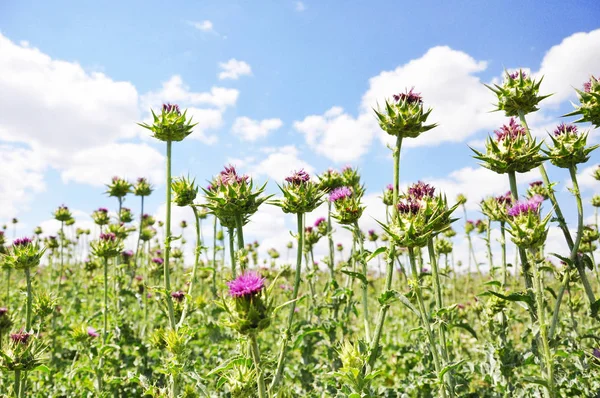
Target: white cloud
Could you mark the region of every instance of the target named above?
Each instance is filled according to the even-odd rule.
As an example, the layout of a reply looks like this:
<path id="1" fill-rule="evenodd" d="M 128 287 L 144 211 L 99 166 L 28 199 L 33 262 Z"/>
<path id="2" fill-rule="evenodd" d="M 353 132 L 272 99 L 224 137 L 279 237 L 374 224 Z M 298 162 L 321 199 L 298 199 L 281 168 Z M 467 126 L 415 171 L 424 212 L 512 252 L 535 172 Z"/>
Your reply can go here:
<path id="1" fill-rule="evenodd" d="M 243 76 L 248 76 L 252 75 L 252 71 L 250 66 L 247 62 L 237 60 L 233 58 L 223 63 L 219 63 L 219 67 L 223 70 L 219 73 L 218 78 L 221 80 L 229 79 L 236 80 Z"/>
<path id="2" fill-rule="evenodd" d="M 302 12 L 306 10 L 306 5 L 301 1 L 296 1 L 295 4 L 295 11 L 300 12 Z"/>
<path id="3" fill-rule="evenodd" d="M 593 175 L 595 170 L 598 168 L 598 165 L 592 165 L 583 169 L 577 174 L 577 178 L 579 186 L 581 191 L 588 190 L 597 191 L 600 186 L 600 182 L 595 179 Z M 569 179 L 566 185 L 573 187 L 570 179 Z"/>
<path id="4" fill-rule="evenodd" d="M 191 25 L 195 28 L 203 32 L 214 32 L 214 28 L 213 23 L 209 20 L 202 20 L 204 21 L 194 22 L 190 22 Z"/>
<path id="5" fill-rule="evenodd" d="M 545 55 L 542 61 L 540 70 L 535 74 L 539 76 L 543 75 L 544 79 L 540 88 L 541 93 L 555 94 L 545 100 L 543 104 L 558 104 L 566 100 L 576 98 L 575 88 L 582 90 L 583 83 L 589 80 L 591 74 L 597 74 L 600 70 L 600 29 L 592 31 L 576 33 L 564 39 L 561 43 L 550 48 Z"/>
<path id="6" fill-rule="evenodd" d="M 164 156 L 155 149 L 146 144 L 136 144 L 128 143 L 118 144 L 114 143 L 80 151 L 76 153 L 67 162 L 61 174 L 62 181 L 66 183 L 71 181 L 94 186 L 103 186 L 115 175 L 132 180 L 141 177 L 145 177 L 155 184 L 163 182 L 163 174 Z"/>
<path id="7" fill-rule="evenodd" d="M 314 167 L 299 158 L 299 152 L 297 148 L 291 145 L 275 148 L 267 148 L 263 150 L 269 155 L 257 164 L 249 166 L 250 174 L 256 178 L 265 175 L 276 182 L 280 183 L 294 171 L 303 169 L 312 175 L 314 171 Z"/>
<path id="8" fill-rule="evenodd" d="M 247 117 L 238 117 L 235 121 L 232 128 L 232 132 L 240 137 L 243 141 L 254 141 L 260 138 L 264 138 L 272 131 L 279 129 L 284 124 L 279 118 L 264 119 L 260 121 L 251 119 Z"/>

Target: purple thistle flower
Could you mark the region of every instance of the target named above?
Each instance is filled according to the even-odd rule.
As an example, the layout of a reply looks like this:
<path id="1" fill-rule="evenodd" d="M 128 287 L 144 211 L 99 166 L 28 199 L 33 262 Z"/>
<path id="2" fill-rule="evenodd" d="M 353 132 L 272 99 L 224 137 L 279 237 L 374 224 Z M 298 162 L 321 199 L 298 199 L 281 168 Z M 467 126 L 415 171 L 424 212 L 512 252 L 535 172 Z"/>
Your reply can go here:
<path id="1" fill-rule="evenodd" d="M 329 200 L 331 202 L 335 202 L 338 200 L 347 198 L 351 197 L 353 193 L 351 189 L 348 187 L 340 187 L 335 189 L 330 193 Z"/>
<path id="2" fill-rule="evenodd" d="M 510 79 L 514 80 L 519 78 L 519 74 L 521 73 L 523 77 L 524 80 L 525 78 L 526 80 L 527 76 L 526 72 L 520 70 L 509 74 Z"/>
<path id="3" fill-rule="evenodd" d="M 100 240 L 108 242 L 109 241 L 114 241 L 116 240 L 116 236 L 114 233 L 110 233 L 110 232 L 108 233 L 103 233 L 99 235 Z"/>
<path id="4" fill-rule="evenodd" d="M 410 104 L 414 104 L 416 103 L 420 104 L 423 102 L 421 94 L 413 92 L 414 88 L 414 87 L 404 93 L 402 93 L 393 95 L 394 100 L 397 102 L 401 102 L 405 101 Z"/>
<path id="5" fill-rule="evenodd" d="M 96 211 L 104 213 L 108 213 L 108 209 L 104 208 L 100 208 Z"/>
<path id="6" fill-rule="evenodd" d="M 529 184 L 530 187 L 535 187 L 544 185 L 542 181 L 534 181 Z"/>
<path id="7" fill-rule="evenodd" d="M 167 112 L 165 113 L 170 113 L 174 112 L 178 114 L 179 116 L 181 113 L 179 107 L 177 104 L 173 104 L 167 103 L 168 104 L 163 104 L 163 111 Z"/>
<path id="8" fill-rule="evenodd" d="M 421 270 L 421 273 L 428 273 L 429 271 L 429 269 L 425 267 L 424 266 Z"/>
<path id="9" fill-rule="evenodd" d="M 127 259 L 133 257 L 134 254 L 132 250 L 126 250 L 121 253 L 121 254 L 123 257 Z"/>
<path id="10" fill-rule="evenodd" d="M 264 287 L 264 279 L 260 277 L 257 273 L 252 272 L 248 272 L 239 276 L 235 279 L 227 283 L 229 290 L 230 295 L 235 298 L 253 296 L 261 292 Z"/>
<path id="11" fill-rule="evenodd" d="M 372 230 L 368 230 L 368 235 L 371 236 L 375 235 L 375 230 L 371 229 Z"/>
<path id="12" fill-rule="evenodd" d="M 561 124 L 557 126 L 553 133 L 555 135 L 553 136 L 569 135 L 569 134 L 573 135 L 577 135 L 578 131 L 577 127 L 575 125 L 562 123 Z"/>
<path id="13" fill-rule="evenodd" d="M 409 198 L 410 199 L 405 199 L 400 201 L 397 205 L 397 207 L 398 213 L 403 214 L 413 214 L 413 215 L 419 212 L 421 208 L 421 205 L 417 202 Z"/>
<path id="14" fill-rule="evenodd" d="M 388 184 L 386 187 L 387 190 L 393 192 L 394 188 L 393 184 Z"/>
<path id="15" fill-rule="evenodd" d="M 511 118 L 508 125 L 504 125 L 499 129 L 494 131 L 496 135 L 496 141 L 499 142 L 506 139 L 514 140 L 518 137 L 526 134 L 525 128 L 516 122 L 515 118 Z"/>
<path id="16" fill-rule="evenodd" d="M 510 191 L 509 191 L 502 195 L 501 195 L 495 198 L 495 199 L 499 204 L 510 205 L 512 204 L 512 195 Z"/>
<path id="17" fill-rule="evenodd" d="M 156 257 L 152 259 L 152 261 L 153 263 L 158 265 L 162 265 L 164 264 L 164 260 L 163 259 L 159 257 Z"/>
<path id="18" fill-rule="evenodd" d="M 305 232 L 310 234 L 311 232 L 312 234 L 313 228 L 314 227 L 309 227 L 311 226 L 305 228 Z"/>
<path id="19" fill-rule="evenodd" d="M 10 337 L 13 342 L 17 344 L 27 344 L 31 335 L 30 333 L 25 332 L 22 330 L 18 332 L 11 334 Z"/>
<path id="20" fill-rule="evenodd" d="M 517 202 L 515 205 L 508 210 L 508 215 L 512 217 L 516 217 L 520 215 L 533 212 L 534 213 L 538 212 L 543 201 L 543 197 L 536 195 L 529 199 L 529 200 Z"/>
<path id="21" fill-rule="evenodd" d="M 245 175 L 238 175 L 238 174 L 234 166 L 230 164 L 229 166 L 225 166 L 223 171 L 217 176 L 214 183 L 218 186 L 223 185 L 228 185 L 236 183 L 240 184 L 241 183 L 248 180 L 249 177 Z M 211 186 L 209 191 L 215 188 Z"/>
<path id="22" fill-rule="evenodd" d="M 0 307 L 0 316 L 3 316 L 7 314 L 8 312 L 8 308 L 4 307 Z"/>
<path id="23" fill-rule="evenodd" d="M 177 301 L 178 302 L 182 302 L 185 297 L 185 292 L 184 292 L 181 290 L 174 292 L 171 293 L 171 297 Z"/>
<path id="24" fill-rule="evenodd" d="M 319 227 L 320 224 L 327 221 L 326 220 L 324 217 L 321 217 L 317 219 L 314 224 L 314 227 Z"/>
<path id="25" fill-rule="evenodd" d="M 435 188 L 430 185 L 420 181 L 417 182 L 408 188 L 408 195 L 413 198 L 419 200 L 425 197 L 434 197 Z"/>
<path id="26" fill-rule="evenodd" d="M 17 239 L 13 241 L 13 246 L 17 247 L 18 246 L 24 246 L 28 245 L 32 243 L 32 239 L 31 239 L 27 237 L 22 237 L 24 238 L 17 238 Z"/>
<path id="27" fill-rule="evenodd" d="M 295 185 L 299 185 L 308 182 L 310 179 L 310 175 L 303 169 L 298 170 L 300 171 L 294 171 L 291 176 L 285 178 L 285 181 L 291 184 Z"/>
<path id="28" fill-rule="evenodd" d="M 100 336 L 100 335 L 96 330 L 96 329 L 92 327 L 88 327 L 87 329 L 87 333 L 89 337 L 96 338 Z"/>
<path id="29" fill-rule="evenodd" d="M 589 93 L 591 90 L 592 83 L 593 81 L 596 82 L 599 80 L 593 76 L 592 75 L 589 81 L 584 83 L 583 86 L 584 91 L 587 93 Z"/>

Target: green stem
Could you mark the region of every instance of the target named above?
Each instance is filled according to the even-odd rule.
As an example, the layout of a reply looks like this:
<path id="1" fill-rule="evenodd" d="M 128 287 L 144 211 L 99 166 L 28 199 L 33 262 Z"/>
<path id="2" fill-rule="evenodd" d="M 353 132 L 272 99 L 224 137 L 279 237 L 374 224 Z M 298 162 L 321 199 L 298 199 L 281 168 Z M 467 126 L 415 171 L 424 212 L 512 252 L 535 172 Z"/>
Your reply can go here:
<path id="1" fill-rule="evenodd" d="M 234 237 L 233 233 L 234 229 L 232 227 L 228 227 L 229 246 L 230 258 L 232 270 L 232 276 L 234 280 L 237 276 L 236 267 L 236 258 L 234 241 Z"/>
<path id="2" fill-rule="evenodd" d="M 103 269 L 104 271 L 104 309 L 103 314 L 104 326 L 103 341 L 105 345 L 107 343 L 108 331 L 108 258 L 104 257 Z"/>
<path id="3" fill-rule="evenodd" d="M 15 377 L 14 388 L 15 396 L 18 398 L 22 397 L 21 396 L 21 389 L 20 391 L 21 383 L 21 370 L 15 370 Z"/>
<path id="4" fill-rule="evenodd" d="M 388 309 L 390 305 L 386 303 L 381 305 L 376 326 L 375 333 L 370 345 L 370 353 L 367 366 L 365 370 L 369 372 L 372 370 L 381 351 L 379 345 Z M 398 203 L 399 187 L 400 159 L 400 155 L 402 144 L 402 135 L 397 135 L 396 146 L 393 151 L 393 201 L 392 218 L 397 214 L 396 204 Z M 385 287 L 384 293 L 391 290 L 393 278 L 394 264 L 396 256 L 395 249 L 395 245 L 392 238 L 389 242 Z"/>
<path id="5" fill-rule="evenodd" d="M 200 230 L 200 221 L 199 217 L 198 212 L 195 206 L 191 206 L 194 214 L 196 226 L 196 240 L 195 257 L 190 282 L 188 288 L 188 296 L 185 301 L 184 308 L 183 308 L 179 322 L 177 326 L 179 328 L 182 326 L 187 314 L 189 308 L 189 304 L 192 300 L 193 287 L 196 281 L 197 268 L 199 261 L 199 257 L 202 250 L 202 244 Z"/>
<path id="6" fill-rule="evenodd" d="M 31 275 L 30 268 L 25 268 L 25 272 L 27 288 L 27 295 L 26 318 L 26 329 L 27 333 L 31 329 L 32 307 L 32 294 Z"/>
<path id="7" fill-rule="evenodd" d="M 491 220 L 488 216 L 487 221 L 487 226 L 486 243 L 488 259 L 490 271 L 491 278 L 495 280 L 495 272 L 493 262 L 493 256 L 491 248 Z"/>
<path id="8" fill-rule="evenodd" d="M 304 237 L 303 214 L 298 212 L 297 217 L 297 225 L 298 223 L 297 236 L 298 241 L 296 267 L 295 280 L 291 303 L 285 331 L 282 337 L 281 346 L 279 354 L 277 366 L 274 378 L 269 388 L 270 393 L 272 394 L 279 383 L 281 379 L 285 362 L 285 357 L 288 343 L 291 337 L 291 331 L 300 284 L 303 248 L 304 246 Z"/>
<path id="9" fill-rule="evenodd" d="M 502 262 L 502 287 L 505 287 L 508 281 L 507 259 L 506 256 L 506 240 L 505 221 L 501 221 L 500 224 L 501 238 L 500 238 Z"/>
<path id="10" fill-rule="evenodd" d="M 545 315 L 543 283 L 543 276 L 538 269 L 537 264 L 537 249 L 530 249 L 533 264 L 532 268 L 534 276 L 534 287 L 537 304 L 537 308 L 540 332 L 540 338 L 542 345 L 543 352 L 541 360 L 544 362 L 545 371 L 547 380 L 547 394 L 552 398 L 555 396 L 554 391 L 554 386 L 553 363 L 552 356 L 549 345 Z"/>
<path id="11" fill-rule="evenodd" d="M 434 362 L 434 366 L 437 374 L 439 375 L 442 369 L 436 342 L 432 331 L 428 313 L 427 312 L 422 295 L 420 277 L 416 265 L 414 249 L 413 247 L 409 247 L 408 249 L 413 281 L 414 290 L 417 300 L 422 326 L 425 330 L 429 343 Z M 439 380 L 441 384 L 440 387 L 440 391 L 441 397 L 446 397 L 446 389 L 443 380 Z"/>
<path id="12" fill-rule="evenodd" d="M 251 352 L 257 375 L 257 379 L 258 395 L 259 398 L 266 398 L 266 391 L 264 377 L 261 365 L 260 353 L 259 348 L 257 342 L 256 336 L 253 334 L 249 336 Z"/>
<path id="13" fill-rule="evenodd" d="M 365 278 L 365 281 L 361 281 L 362 293 L 362 297 L 363 315 L 365 331 L 365 341 L 369 344 L 371 334 L 370 330 L 370 326 L 368 304 L 368 283 L 365 282 L 367 278 L 367 264 L 365 260 L 364 251 L 364 239 L 361 232 L 357 221 L 355 221 L 354 226 L 354 232 L 355 238 L 359 243 L 359 250 L 358 257 L 360 260 L 362 267 L 362 273 Z"/>
<path id="14" fill-rule="evenodd" d="M 333 235 L 332 231 L 331 212 L 331 201 L 327 200 L 328 206 L 327 229 L 328 242 L 329 246 L 329 263 L 330 275 L 331 283 L 335 285 L 336 284 L 335 275 L 335 264 Z"/>
<path id="15" fill-rule="evenodd" d="M 144 204 L 144 196 L 141 196 L 141 209 L 139 229 L 138 237 L 136 245 L 136 249 L 134 259 L 134 265 L 133 270 L 131 276 L 131 280 L 129 286 L 130 288 L 132 284 L 137 270 L 138 264 L 138 258 L 140 246 L 141 237 L 143 226 Z"/>
<path id="16" fill-rule="evenodd" d="M 213 297 L 216 298 L 217 296 L 217 285 L 216 281 L 217 277 L 216 250 L 216 246 L 217 224 L 217 218 L 218 217 L 214 216 L 213 225 L 213 251 L 212 264 L 213 268 L 212 283 L 212 289 Z"/>
<path id="17" fill-rule="evenodd" d="M 172 142 L 167 140 L 167 161 L 166 194 L 166 218 L 165 225 L 166 229 L 165 242 L 164 280 L 164 285 L 166 298 L 168 309 L 169 321 L 171 329 L 176 330 L 176 323 L 174 315 L 174 311 L 172 298 L 170 294 L 171 293 L 170 278 L 170 266 L 171 234 L 171 157 Z M 173 389 L 175 390 L 175 382 Z"/>
<path id="18" fill-rule="evenodd" d="M 243 232 L 243 226 L 242 215 L 240 214 L 236 214 L 235 216 L 236 228 L 237 237 L 238 251 L 241 253 L 244 249 L 245 248 Z M 246 270 L 246 264 L 241 261 L 241 256 L 238 256 L 238 260 L 240 264 L 240 269 L 242 273 Z"/>

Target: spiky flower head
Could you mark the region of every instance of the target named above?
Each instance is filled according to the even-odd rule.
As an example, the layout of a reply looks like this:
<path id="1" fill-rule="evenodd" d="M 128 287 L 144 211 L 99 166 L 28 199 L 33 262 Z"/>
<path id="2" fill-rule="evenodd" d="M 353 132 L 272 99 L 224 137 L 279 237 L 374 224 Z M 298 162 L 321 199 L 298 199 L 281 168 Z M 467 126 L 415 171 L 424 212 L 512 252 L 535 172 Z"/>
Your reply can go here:
<path id="1" fill-rule="evenodd" d="M 44 243 L 45 245 L 48 249 L 53 250 L 58 249 L 60 246 L 60 244 L 57 237 L 55 236 L 49 236 L 44 239 Z"/>
<path id="2" fill-rule="evenodd" d="M 53 213 L 54 218 L 59 221 L 61 222 L 65 222 L 71 219 L 72 219 L 72 215 L 68 207 L 63 204 L 63 205 L 59 206 Z"/>
<path id="3" fill-rule="evenodd" d="M 464 194 L 460 193 L 459 193 L 456 198 L 456 203 L 460 205 L 464 205 L 467 201 L 467 197 Z"/>
<path id="4" fill-rule="evenodd" d="M 497 173 L 501 174 L 513 172 L 520 173 L 524 173 L 538 167 L 546 158 L 540 154 L 540 149 L 542 142 L 538 144 L 535 139 L 530 139 L 523 126 L 516 122 L 514 118 L 511 118 L 508 125 L 504 125 L 499 129 L 495 131 L 495 138 L 488 136 L 486 143 L 486 154 L 472 148 L 470 149 L 476 154 L 474 158 L 482 161 L 481 165 Z"/>
<path id="5" fill-rule="evenodd" d="M 93 212 L 91 216 L 95 223 L 100 226 L 107 225 L 110 223 L 110 217 L 108 211 L 108 209 L 104 208 L 99 208 Z"/>
<path id="6" fill-rule="evenodd" d="M 44 363 L 47 359 L 45 355 L 46 347 L 30 332 L 21 329 L 20 331 L 10 334 L 10 345 L 4 351 L 0 351 L 0 368 L 9 371 L 30 371 Z"/>
<path id="7" fill-rule="evenodd" d="M 438 125 L 434 124 L 426 124 L 428 118 L 432 110 L 431 108 L 425 111 L 422 98 L 420 94 L 416 93 L 412 90 L 396 95 L 391 99 L 386 99 L 384 109 L 380 109 L 374 110 L 380 126 L 387 134 L 394 136 L 403 138 L 407 137 L 411 138 L 415 138 L 427 131 L 432 129 Z"/>
<path id="8" fill-rule="evenodd" d="M 443 232 L 443 235 L 448 238 L 452 238 L 452 237 L 456 236 L 456 231 L 451 227 L 447 229 Z"/>
<path id="9" fill-rule="evenodd" d="M 154 225 L 156 221 L 154 217 L 152 215 L 148 214 L 143 214 L 142 217 L 142 226 L 145 227 L 149 227 Z"/>
<path id="10" fill-rule="evenodd" d="M 537 195 L 543 197 L 545 201 L 549 198 L 555 184 L 552 184 L 548 187 L 544 185 L 542 181 L 532 181 L 529 185 L 526 195 L 529 198 L 533 197 Z"/>
<path id="11" fill-rule="evenodd" d="M 555 129 L 554 133 L 549 135 L 553 145 L 543 152 L 549 157 L 551 163 L 560 168 L 569 168 L 588 161 L 590 157 L 591 152 L 600 146 L 600 145 L 593 145 L 586 148 L 587 142 L 588 132 L 579 134 L 576 126 L 562 123 Z"/>
<path id="12" fill-rule="evenodd" d="M 479 219 L 479 220 L 476 221 L 475 225 L 475 229 L 478 234 L 483 234 L 487 232 L 487 225 L 484 221 Z"/>
<path id="13" fill-rule="evenodd" d="M 41 248 L 38 243 L 27 237 L 26 237 L 16 239 L 8 249 L 6 253 L 1 255 L 4 262 L 4 267 L 24 270 L 33 268 L 38 266 L 46 248 Z"/>
<path id="14" fill-rule="evenodd" d="M 481 209 L 482 213 L 488 217 L 491 221 L 502 222 L 506 220 L 508 208 L 512 205 L 512 197 L 511 192 L 507 192 L 506 194 L 495 197 L 491 196 L 484 199 L 480 204 Z"/>
<path id="15" fill-rule="evenodd" d="M 114 234 L 117 238 L 118 240 L 122 240 L 123 241 L 128 237 L 131 232 L 135 231 L 136 227 L 128 226 L 121 222 L 121 223 L 108 224 L 107 232 L 110 233 Z"/>
<path id="16" fill-rule="evenodd" d="M 441 237 L 435 240 L 435 250 L 437 253 L 446 255 L 451 253 L 453 249 L 453 245 L 451 241 L 447 239 Z"/>
<path id="17" fill-rule="evenodd" d="M 521 248 L 525 249 L 538 247 L 544 244 L 548 233 L 547 224 L 550 219 L 551 214 L 548 214 L 543 220 L 540 216 L 541 205 L 543 201 L 542 196 L 535 196 L 529 199 L 515 203 L 508 211 L 508 217 L 507 221 L 510 227 L 508 230 L 512 237 L 512 241 Z"/>
<path id="18" fill-rule="evenodd" d="M 372 242 L 376 242 L 378 240 L 379 236 L 376 232 L 375 230 L 371 229 L 372 230 L 368 230 L 367 235 L 368 240 Z"/>
<path id="19" fill-rule="evenodd" d="M 161 113 L 157 115 L 151 108 L 151 113 L 153 118 L 153 122 L 151 125 L 146 123 L 137 123 L 142 127 L 152 131 L 153 137 L 165 142 L 181 141 L 193 132 L 193 129 L 197 123 L 192 123 L 192 117 L 187 118 L 187 109 L 182 114 L 177 104 L 163 104 Z"/>
<path id="20" fill-rule="evenodd" d="M 341 173 L 343 182 L 343 186 L 351 187 L 356 191 L 362 190 L 360 178 L 360 175 L 357 168 L 353 168 L 352 166 L 348 165 L 341 169 Z"/>
<path id="21" fill-rule="evenodd" d="M 305 228 L 304 237 L 304 248 L 303 248 L 305 253 L 309 253 L 318 242 L 322 236 L 317 228 L 314 228 L 309 226 Z"/>
<path id="22" fill-rule="evenodd" d="M 40 226 L 36 226 L 38 227 L 35 227 L 33 232 L 34 232 L 35 235 L 39 237 L 43 232 L 42 228 Z"/>
<path id="23" fill-rule="evenodd" d="M 593 176 L 595 180 L 600 181 L 600 165 L 597 165 L 593 172 L 592 176 Z"/>
<path id="24" fill-rule="evenodd" d="M 186 294 L 184 291 L 180 290 L 171 293 L 171 297 L 177 302 L 182 303 L 185 298 Z"/>
<path id="25" fill-rule="evenodd" d="M 329 201 L 333 203 L 335 211 L 332 215 L 340 224 L 347 225 L 355 224 L 360 218 L 365 208 L 365 207 L 361 205 L 362 192 L 355 192 L 354 188 L 350 187 L 341 187 L 332 191 L 329 196 Z"/>
<path id="26" fill-rule="evenodd" d="M 286 178 L 284 184 L 279 187 L 283 194 L 283 198 L 272 201 L 274 205 L 281 207 L 284 213 L 300 214 L 312 212 L 316 208 L 322 203 L 322 199 L 325 193 L 320 187 L 320 184 L 313 182 L 305 171 L 301 170 L 293 172 L 290 176 Z"/>
<path id="27" fill-rule="evenodd" d="M 96 256 L 102 258 L 107 259 L 116 256 L 123 251 L 123 245 L 122 240 L 117 237 L 115 233 L 109 232 L 100 234 L 99 239 L 91 242 L 90 245 L 92 253 Z"/>
<path id="28" fill-rule="evenodd" d="M 494 87 L 487 85 L 485 86 L 495 93 L 498 99 L 497 108 L 498 111 L 503 111 L 507 117 L 517 116 L 521 113 L 525 115 L 539 110 L 538 104 L 543 100 L 551 95 L 539 96 L 539 88 L 543 78 L 537 81 L 522 70 L 511 73 L 505 70 L 505 79 L 502 85 L 494 84 Z"/>
<path id="29" fill-rule="evenodd" d="M 146 178 L 141 177 L 137 179 L 136 183 L 133 187 L 133 192 L 135 196 L 146 197 L 146 196 L 150 196 L 153 191 L 153 189 L 152 185 L 148 182 Z"/>
<path id="30" fill-rule="evenodd" d="M 174 194 L 173 201 L 177 206 L 183 207 L 192 205 L 197 195 L 198 191 L 198 187 L 195 183 L 195 179 L 191 179 L 188 175 L 188 177 L 184 177 L 174 178 L 171 183 L 171 188 Z"/>
<path id="31" fill-rule="evenodd" d="M 341 251 L 339 252 L 343 251 L 344 248 L 343 247 L 342 243 L 337 243 L 336 247 L 337 251 Z"/>
<path id="32" fill-rule="evenodd" d="M 393 194 L 394 188 L 392 184 L 388 184 L 384 190 L 382 196 L 382 200 L 385 206 L 392 206 L 394 201 L 393 198 Z"/>
<path id="33" fill-rule="evenodd" d="M 596 128 L 600 127 L 600 81 L 597 77 L 591 76 L 589 81 L 583 84 L 583 91 L 576 89 L 577 94 L 580 102 L 579 106 L 572 104 L 576 109 L 572 112 L 564 116 L 579 116 L 580 118 L 574 122 L 579 123 L 589 122 Z"/>
<path id="34" fill-rule="evenodd" d="M 344 181 L 342 175 L 337 171 L 331 168 L 328 169 L 328 170 L 317 176 L 319 183 L 320 188 L 325 192 L 329 192 L 344 185 Z"/>
<path id="35" fill-rule="evenodd" d="M 396 206 L 396 211 L 392 213 L 392 218 L 389 225 L 382 225 L 386 233 L 401 247 L 422 247 L 426 245 L 429 239 L 443 232 L 450 227 L 451 223 L 456 220 L 450 218 L 452 212 L 458 207 L 457 203 L 449 209 L 445 195 L 440 194 L 436 196 L 434 188 L 422 182 L 409 186 L 407 193 L 401 196 Z"/>
<path id="36" fill-rule="evenodd" d="M 127 194 L 131 193 L 132 187 L 131 183 L 124 179 L 117 176 L 114 176 L 109 184 L 106 184 L 107 190 L 105 193 L 111 197 L 124 198 Z"/>
<path id="37" fill-rule="evenodd" d="M 144 227 L 141 231 L 140 236 L 140 240 L 147 242 L 149 241 L 156 236 L 157 232 L 155 228 L 151 227 Z"/>
<path id="38" fill-rule="evenodd" d="M 600 195 L 597 194 L 593 196 L 591 200 L 591 203 L 593 207 L 600 207 Z"/>
<path id="39" fill-rule="evenodd" d="M 314 227 L 318 229 L 319 234 L 323 235 L 323 236 L 327 234 L 328 223 L 325 217 L 319 217 L 314 223 Z"/>
<path id="40" fill-rule="evenodd" d="M 465 224 L 464 225 L 465 233 L 468 235 L 475 230 L 475 222 L 471 220 L 466 220 Z"/>
<path id="41" fill-rule="evenodd" d="M 596 225 L 591 224 L 593 225 L 586 225 L 584 226 L 581 241 L 585 243 L 592 243 L 596 241 L 600 238 L 600 235 L 596 226 Z"/>
<path id="42" fill-rule="evenodd" d="M 227 283 L 229 290 L 229 294 L 233 301 L 233 311 L 230 311 L 231 317 L 231 326 L 240 333 L 246 335 L 255 334 L 269 326 L 271 321 L 270 316 L 271 311 L 270 304 L 265 291 L 265 280 L 259 274 L 252 272 L 246 272 L 235 279 Z"/>
<path id="43" fill-rule="evenodd" d="M 132 222 L 133 220 L 133 214 L 130 208 L 122 207 L 121 210 L 119 217 L 120 222 L 127 223 Z"/>
<path id="44" fill-rule="evenodd" d="M 223 226 L 230 228 L 235 226 L 236 217 L 241 216 L 244 224 L 247 222 L 249 217 L 256 212 L 261 204 L 268 200 L 270 196 L 262 196 L 266 187 L 266 183 L 255 189 L 253 181 L 248 175 L 239 175 L 234 166 L 229 165 L 214 178 L 210 185 L 211 189 L 202 188 L 206 199 L 205 207 L 215 214 Z"/>

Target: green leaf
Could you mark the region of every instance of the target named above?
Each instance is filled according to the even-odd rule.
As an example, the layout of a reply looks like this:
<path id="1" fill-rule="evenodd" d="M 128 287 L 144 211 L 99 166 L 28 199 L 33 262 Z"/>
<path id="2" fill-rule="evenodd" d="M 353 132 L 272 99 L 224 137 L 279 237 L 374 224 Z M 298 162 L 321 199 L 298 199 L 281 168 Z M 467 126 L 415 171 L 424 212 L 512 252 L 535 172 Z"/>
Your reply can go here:
<path id="1" fill-rule="evenodd" d="M 405 295 L 400 294 L 399 296 L 398 294 L 398 299 L 410 310 L 417 316 L 419 316 L 420 315 L 417 309 L 410 301 Z"/>
<path id="2" fill-rule="evenodd" d="M 368 262 L 372 260 L 372 259 L 385 252 L 387 248 L 385 247 L 379 247 L 366 258 L 366 262 Z"/>
<path id="3" fill-rule="evenodd" d="M 458 367 L 464 363 L 465 361 L 466 360 L 462 360 L 455 363 L 450 363 L 452 364 L 447 365 L 440 371 L 439 375 L 439 379 L 442 380 L 443 380 L 444 375 L 449 371 L 450 371 Z"/>
<path id="4" fill-rule="evenodd" d="M 452 327 L 456 327 L 461 328 L 465 330 L 471 334 L 475 339 L 478 339 L 477 335 L 475 331 L 468 323 L 464 322 L 460 323 L 456 323 L 449 325 Z"/>
<path id="5" fill-rule="evenodd" d="M 524 292 L 520 292 L 512 293 L 507 296 L 493 291 L 488 291 L 488 293 L 505 300 L 515 302 L 523 302 L 527 304 L 530 308 L 534 308 L 534 303 L 532 298 L 528 294 Z"/>
<path id="6" fill-rule="evenodd" d="M 548 383 L 546 380 L 540 378 L 528 377 L 524 377 L 522 380 L 523 382 L 536 384 L 549 388 Z"/>
<path id="7" fill-rule="evenodd" d="M 353 278 L 361 280 L 364 285 L 368 284 L 368 281 L 366 276 L 361 273 L 351 271 L 343 270 L 341 272 L 350 276 Z"/>
<path id="8" fill-rule="evenodd" d="M 493 286 L 500 287 L 502 286 L 501 282 L 494 280 L 490 280 L 492 281 L 485 282 L 484 285 L 489 286 Z"/>
<path id="9" fill-rule="evenodd" d="M 590 309 L 592 317 L 596 317 L 597 316 L 600 309 L 600 298 L 593 303 L 591 305 Z"/>
<path id="10" fill-rule="evenodd" d="M 45 365 L 38 365 L 37 367 L 32 370 L 36 371 L 40 371 L 49 374 L 51 372 L 49 367 L 48 367 Z"/>
<path id="11" fill-rule="evenodd" d="M 378 299 L 380 305 L 385 306 L 383 305 L 388 305 L 397 300 L 401 295 L 401 294 L 394 290 L 388 290 L 380 295 Z"/>

